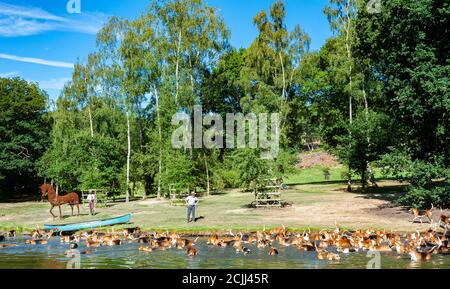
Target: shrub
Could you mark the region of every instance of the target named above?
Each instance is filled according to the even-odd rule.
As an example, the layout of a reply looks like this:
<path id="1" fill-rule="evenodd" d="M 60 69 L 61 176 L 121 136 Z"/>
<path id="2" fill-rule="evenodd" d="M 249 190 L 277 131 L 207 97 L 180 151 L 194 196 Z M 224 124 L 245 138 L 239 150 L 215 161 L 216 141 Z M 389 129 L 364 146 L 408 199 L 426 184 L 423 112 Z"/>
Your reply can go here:
<path id="1" fill-rule="evenodd" d="M 438 180 L 447 179 L 448 175 L 447 171 L 440 163 L 435 161 L 413 160 L 406 152 L 394 151 L 384 156 L 380 164 L 383 168 L 384 175 L 389 174 L 400 181 L 407 180 L 410 184 L 406 193 L 398 199 L 399 203 L 403 205 L 420 209 L 426 209 L 430 208 L 432 203 L 435 206 L 446 208 L 450 207 L 450 188 L 447 183 Z"/>
<path id="2" fill-rule="evenodd" d="M 377 165 L 382 168 L 382 172 L 385 177 L 393 177 L 401 182 L 406 181 L 411 182 L 411 185 L 421 187 L 432 186 L 434 179 L 444 178 L 447 174 L 446 170 L 439 162 L 431 161 L 428 162 L 423 160 L 412 160 L 412 159 L 407 152 L 402 152 L 394 149 L 391 153 L 384 155 Z"/>
<path id="3" fill-rule="evenodd" d="M 236 169 L 230 168 L 228 169 L 224 169 L 219 171 L 215 176 L 215 178 L 219 180 L 216 182 L 222 182 L 224 188 L 235 188 L 239 186 L 239 173 Z"/>
<path id="4" fill-rule="evenodd" d="M 437 186 L 430 189 L 427 189 L 419 187 L 410 186 L 406 194 L 399 198 L 399 203 L 406 206 L 421 209 L 426 209 L 431 208 L 432 204 L 436 207 L 446 208 L 450 207 L 450 186 Z"/>
<path id="5" fill-rule="evenodd" d="M 324 176 L 324 179 L 327 181 L 331 180 L 330 179 L 331 174 L 330 169 L 329 167 L 324 167 L 321 169 Z"/>

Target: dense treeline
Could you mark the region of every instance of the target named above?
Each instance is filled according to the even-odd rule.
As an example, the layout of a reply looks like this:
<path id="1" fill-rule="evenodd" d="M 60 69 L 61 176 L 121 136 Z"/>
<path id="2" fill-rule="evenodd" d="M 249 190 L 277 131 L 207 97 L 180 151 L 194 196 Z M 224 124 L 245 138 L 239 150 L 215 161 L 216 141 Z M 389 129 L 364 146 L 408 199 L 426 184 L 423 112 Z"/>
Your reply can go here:
<path id="1" fill-rule="evenodd" d="M 7 130 L 12 118 L 6 109 L 1 112 L 2 129 L 9 132 L 2 139 L 0 178 L 3 193 L 17 190 L 21 183 L 35 185 L 36 175 L 51 180 L 63 190 L 98 188 L 126 192 L 127 198 L 138 191 L 163 197 L 172 183 L 185 187 L 203 187 L 208 193 L 213 188 L 254 186 L 267 178 L 280 177 L 290 172 L 298 150 L 318 142 L 339 156 L 341 162 L 348 167 L 348 190 L 352 189 L 356 177 L 363 190 L 370 183 L 376 185 L 372 172 L 379 166 L 389 175 L 410 182 L 410 188 L 401 200 L 405 204 L 417 207 L 450 206 L 450 190 L 447 183 L 450 160 L 450 118 L 448 34 L 449 3 L 442 0 L 396 0 L 384 1 L 379 14 L 366 9 L 369 0 L 331 0 L 324 10 L 334 34 L 319 51 L 309 51 L 310 37 L 300 26 L 288 27 L 285 22 L 286 11 L 284 1 L 275 1 L 270 8 L 255 15 L 253 22 L 259 33 L 249 48 L 236 50 L 229 43 L 230 33 L 218 12 L 200 0 L 169 0 L 152 2 L 145 13 L 133 20 L 112 18 L 97 35 L 97 48 L 87 57 L 87 61 L 76 63 L 72 79 L 65 87 L 54 108 L 45 112 L 45 95 L 34 85 L 17 84 L 23 80 L 2 80 L 0 90 L 2 103 L 18 103 L 34 94 L 39 108 L 28 107 L 15 111 L 14 119 L 20 119 L 27 109 L 36 114 L 26 120 L 39 127 L 32 130 L 28 140 L 34 148 L 30 155 L 12 154 L 12 145 L 19 147 L 19 138 L 7 135 L 26 135 L 28 130 Z M 177 127 L 172 124 L 172 117 L 181 111 L 191 115 L 198 104 L 202 106 L 204 116 L 215 112 L 224 118 L 227 113 L 280 113 L 280 151 L 275 159 L 261 159 L 259 149 L 174 149 L 171 144 L 172 133 Z M 27 172 L 28 180 L 14 174 L 17 165 Z"/>
<path id="2" fill-rule="evenodd" d="M 35 84 L 30 84 L 23 80 L 17 78 L 13 79 L 0 78 L 0 191 L 0 195 L 6 195 L 11 198 L 12 193 L 37 192 L 37 187 L 34 185 L 41 180 L 37 175 L 37 168 L 36 163 L 45 151 L 49 143 L 49 139 L 48 135 L 51 129 L 49 125 L 49 120 L 45 113 L 47 102 L 47 94 L 43 91 Z"/>

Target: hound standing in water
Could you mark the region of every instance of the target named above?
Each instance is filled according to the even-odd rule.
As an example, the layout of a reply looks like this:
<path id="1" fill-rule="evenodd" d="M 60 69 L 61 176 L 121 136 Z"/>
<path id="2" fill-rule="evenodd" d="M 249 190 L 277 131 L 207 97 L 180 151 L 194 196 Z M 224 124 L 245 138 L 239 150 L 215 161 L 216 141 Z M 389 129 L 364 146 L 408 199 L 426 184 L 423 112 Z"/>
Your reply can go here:
<path id="1" fill-rule="evenodd" d="M 272 256 L 278 255 L 278 250 L 274 248 L 271 248 L 269 252 L 269 255 Z"/>
<path id="2" fill-rule="evenodd" d="M 189 256 L 197 256 L 198 254 L 198 250 L 192 247 L 188 247 L 186 251 L 186 254 Z"/>

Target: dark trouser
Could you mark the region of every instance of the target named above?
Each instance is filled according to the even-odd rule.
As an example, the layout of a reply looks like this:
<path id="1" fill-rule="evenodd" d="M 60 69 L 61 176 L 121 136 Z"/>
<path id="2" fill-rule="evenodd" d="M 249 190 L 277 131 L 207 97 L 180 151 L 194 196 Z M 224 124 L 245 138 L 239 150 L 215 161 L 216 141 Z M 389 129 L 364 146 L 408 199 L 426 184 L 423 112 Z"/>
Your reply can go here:
<path id="1" fill-rule="evenodd" d="M 95 214 L 95 202 L 91 201 L 90 203 L 89 201 L 90 214 L 93 215 Z"/>
<path id="2" fill-rule="evenodd" d="M 187 209 L 187 220 L 189 223 L 190 219 L 191 214 L 192 216 L 192 221 L 193 221 L 197 220 L 195 218 L 195 205 L 191 205 L 193 206 L 188 206 Z"/>

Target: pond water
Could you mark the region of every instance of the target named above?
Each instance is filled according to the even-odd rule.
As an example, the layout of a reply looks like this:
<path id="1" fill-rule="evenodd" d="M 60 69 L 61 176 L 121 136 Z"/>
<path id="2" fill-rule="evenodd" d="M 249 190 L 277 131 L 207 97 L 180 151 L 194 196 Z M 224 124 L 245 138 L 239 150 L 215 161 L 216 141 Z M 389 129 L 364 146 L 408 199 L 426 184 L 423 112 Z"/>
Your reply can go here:
<path id="1" fill-rule="evenodd" d="M 187 257 L 184 250 L 170 249 L 166 251 L 154 251 L 150 253 L 145 253 L 138 250 L 140 244 L 134 243 L 127 243 L 119 246 L 92 248 L 90 254 L 80 254 L 80 265 L 81 269 L 106 268 L 121 268 L 126 269 L 131 268 L 186 269 L 258 269 L 335 268 L 366 268 L 368 262 L 374 257 L 367 257 L 367 252 L 345 254 L 341 254 L 341 261 L 337 262 L 333 261 L 317 260 L 315 252 L 300 252 L 294 247 L 277 247 L 280 255 L 274 256 L 268 256 L 268 249 L 258 249 L 252 245 L 247 245 L 252 251 L 251 255 L 236 254 L 233 248 L 220 248 L 212 247 L 206 244 L 206 239 L 199 239 L 195 245 L 199 251 L 199 255 L 194 257 Z M 58 238 L 53 237 L 47 245 L 27 245 L 24 238 L 9 239 L 8 244 L 16 243 L 19 247 L 0 248 L 0 268 L 66 268 L 68 263 L 72 259 L 65 256 L 65 251 L 69 249 L 69 245 L 60 243 Z M 393 253 L 381 253 L 381 268 L 450 268 L 450 255 L 434 255 L 432 261 L 412 262 L 408 255 L 400 255 Z M 82 241 L 78 250 L 82 253 L 87 249 Z"/>

